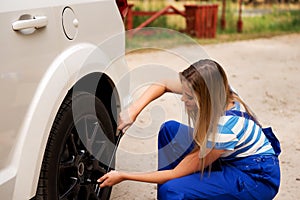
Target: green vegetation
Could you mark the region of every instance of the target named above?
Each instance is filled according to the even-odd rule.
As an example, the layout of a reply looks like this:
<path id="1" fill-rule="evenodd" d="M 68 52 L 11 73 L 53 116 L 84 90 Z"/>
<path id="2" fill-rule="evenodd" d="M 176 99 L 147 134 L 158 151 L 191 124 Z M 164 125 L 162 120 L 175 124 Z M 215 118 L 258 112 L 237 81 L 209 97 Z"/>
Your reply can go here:
<path id="1" fill-rule="evenodd" d="M 299 5 L 299 9 L 292 9 L 287 7 L 281 8 L 275 5 L 261 8 L 257 7 L 244 7 L 242 21 L 243 19 L 243 33 L 248 34 L 269 33 L 298 32 L 300 31 L 300 3 Z M 235 12 L 233 3 L 227 3 L 226 16 L 227 26 L 225 31 L 218 29 L 219 34 L 226 33 L 224 34 L 232 33 L 236 33 L 236 23 L 238 19 L 237 10 Z"/>
<path id="2" fill-rule="evenodd" d="M 237 33 L 238 7 L 237 1 L 227 1 L 226 8 L 226 29 L 221 31 L 220 25 L 222 5 L 220 1 L 207 1 L 203 4 L 210 3 L 215 3 L 219 4 L 218 15 L 218 20 L 217 37 L 212 39 L 201 39 L 193 38 L 201 43 L 205 44 L 247 39 L 252 39 L 262 37 L 269 37 L 277 35 L 300 32 L 300 3 L 288 4 L 277 4 L 247 5 L 243 5 L 242 15 L 243 27 L 242 33 Z M 157 0 L 153 1 L 149 0 L 136 0 L 130 2 L 134 4 L 134 10 L 149 11 L 156 11 L 160 10 L 166 6 L 171 4 L 180 10 L 184 10 L 184 4 L 199 4 L 199 1 L 169 1 Z M 185 20 L 182 16 L 172 15 L 168 15 L 166 16 L 162 16 L 149 25 L 152 27 L 162 27 L 179 31 L 185 31 Z M 134 27 L 136 27 L 149 17 L 134 17 Z"/>
<path id="3" fill-rule="evenodd" d="M 165 1 L 135 1 L 134 4 L 134 10 L 137 11 L 157 11 L 165 7 L 166 5 Z M 167 17 L 165 16 L 161 16 L 150 24 L 149 26 L 154 27 L 167 27 L 171 26 L 167 23 Z M 150 17 L 148 16 L 136 16 L 138 17 L 134 17 L 133 22 L 134 27 L 136 27 L 145 21 Z"/>
<path id="4" fill-rule="evenodd" d="M 244 32 L 247 33 L 253 33 L 274 32 L 299 32 L 300 30 L 300 10 L 293 10 L 289 11 L 274 11 L 271 13 L 256 17 L 244 17 Z"/>

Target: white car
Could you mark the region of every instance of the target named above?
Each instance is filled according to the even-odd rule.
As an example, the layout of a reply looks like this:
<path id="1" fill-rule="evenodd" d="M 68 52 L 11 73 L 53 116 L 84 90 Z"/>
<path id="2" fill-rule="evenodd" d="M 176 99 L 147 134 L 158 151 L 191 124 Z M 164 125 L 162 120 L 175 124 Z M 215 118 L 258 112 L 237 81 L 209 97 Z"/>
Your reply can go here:
<path id="1" fill-rule="evenodd" d="M 120 88 L 122 76 L 127 70 L 126 63 L 123 58 L 125 50 L 125 32 L 122 14 L 126 13 L 127 5 L 127 0 L 11 0 L 2 2 L 0 8 L 0 46 L 1 63 L 0 70 L 0 89 L 1 95 L 0 114 L 0 197 L 5 200 L 40 199 L 48 199 L 52 200 L 61 199 L 109 199 L 111 188 L 100 189 L 95 181 L 110 168 L 114 167 L 114 145 L 117 141 L 116 128 L 117 124 L 116 117 L 122 106 L 122 99 L 126 92 Z"/>

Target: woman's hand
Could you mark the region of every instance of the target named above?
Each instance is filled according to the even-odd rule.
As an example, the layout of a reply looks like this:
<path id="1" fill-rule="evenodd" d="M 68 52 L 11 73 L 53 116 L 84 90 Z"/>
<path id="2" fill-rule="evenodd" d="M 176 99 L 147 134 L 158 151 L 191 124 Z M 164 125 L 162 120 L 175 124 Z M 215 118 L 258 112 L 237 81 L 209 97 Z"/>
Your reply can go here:
<path id="1" fill-rule="evenodd" d="M 123 131 L 124 134 L 128 128 L 133 124 L 137 117 L 137 113 L 138 113 L 137 109 L 135 109 L 134 105 L 131 105 L 130 107 L 123 111 L 119 114 L 119 122 L 118 129 Z"/>
<path id="2" fill-rule="evenodd" d="M 121 172 L 115 171 L 111 171 L 109 172 L 101 177 L 101 178 L 98 179 L 98 182 L 103 182 L 100 185 L 101 189 L 103 187 L 109 186 L 109 187 L 119 183 L 124 180 L 124 177 L 123 177 Z"/>

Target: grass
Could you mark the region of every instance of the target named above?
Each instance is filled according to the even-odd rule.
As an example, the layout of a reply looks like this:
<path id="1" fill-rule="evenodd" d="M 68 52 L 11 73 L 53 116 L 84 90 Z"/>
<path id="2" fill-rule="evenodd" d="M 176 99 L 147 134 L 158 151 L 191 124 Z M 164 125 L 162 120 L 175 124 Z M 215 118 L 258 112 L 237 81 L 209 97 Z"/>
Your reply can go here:
<path id="1" fill-rule="evenodd" d="M 300 33 L 300 4 L 282 4 L 254 6 L 243 6 L 243 29 L 242 33 L 237 33 L 237 23 L 238 15 L 237 17 L 238 10 L 237 3 L 232 3 L 231 1 L 227 1 L 226 10 L 226 29 L 221 31 L 219 23 L 218 25 L 217 34 L 216 38 L 206 39 L 192 38 L 202 44 L 210 44 L 241 40 L 254 39 L 264 37 L 270 37 L 278 35 L 293 33 Z M 181 31 L 185 29 L 185 21 L 184 17 L 171 15 L 172 16 L 162 16 L 155 21 L 149 26 L 156 27 L 163 27 L 174 30 Z M 170 4 L 170 2 L 162 1 L 153 1 L 147 0 L 141 1 L 133 1 L 135 9 L 144 10 L 159 10 Z M 166 42 L 169 46 L 170 44 L 167 34 L 162 34 L 162 36 L 158 38 L 157 36 L 154 37 L 152 42 L 156 42 L 160 44 Z M 179 2 L 173 2 L 173 5 L 180 10 L 184 10 L 183 4 L 180 0 Z M 138 17 L 135 17 L 135 27 L 148 17 L 142 19 Z M 214 1 L 214 3 L 219 3 L 219 12 L 218 14 L 219 18 L 218 23 L 220 22 L 221 10 L 221 1 Z M 194 1 L 183 1 L 183 2 L 192 4 Z M 147 43 L 152 40 L 147 37 Z M 141 36 L 138 40 L 144 40 Z"/>
<path id="2" fill-rule="evenodd" d="M 292 31 L 299 32 L 300 30 L 300 10 L 292 10 L 290 11 L 275 11 L 269 14 L 264 15 L 256 17 L 249 17 L 244 19 L 244 22 L 245 26 L 244 31 L 245 33 L 260 32 L 282 32 L 286 31 L 288 32 Z"/>
<path id="3" fill-rule="evenodd" d="M 168 49 L 183 45 L 194 45 L 198 43 L 198 41 L 191 37 L 187 35 L 177 31 L 170 29 L 155 27 L 148 27 L 150 28 L 145 28 L 141 30 L 133 35 L 131 35 L 131 31 L 127 32 L 126 39 L 126 51 L 129 52 L 127 51 L 139 50 L 139 52 L 144 51 L 164 49 Z"/>
<path id="4" fill-rule="evenodd" d="M 270 38 L 275 36 L 291 34 L 290 32 L 267 32 L 265 33 L 250 33 L 252 34 L 246 33 L 248 34 L 242 33 L 223 34 L 217 35 L 217 37 L 216 38 L 208 39 L 204 39 L 194 38 L 198 43 L 203 45 L 214 44 L 229 42 L 239 41 L 244 40 L 248 40 L 262 38 Z"/>

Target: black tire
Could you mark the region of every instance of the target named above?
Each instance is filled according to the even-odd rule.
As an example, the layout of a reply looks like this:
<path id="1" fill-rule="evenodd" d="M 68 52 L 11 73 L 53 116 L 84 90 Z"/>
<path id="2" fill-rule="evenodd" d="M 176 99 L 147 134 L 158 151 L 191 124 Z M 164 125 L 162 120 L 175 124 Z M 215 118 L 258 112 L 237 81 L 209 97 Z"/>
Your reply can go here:
<path id="1" fill-rule="evenodd" d="M 100 99 L 91 94 L 84 92 L 80 92 L 67 97 L 61 106 L 53 124 L 45 152 L 40 175 L 36 197 L 36 199 L 63 200 L 75 199 L 86 200 L 102 199 L 105 200 L 109 199 L 111 191 L 111 187 L 99 189 L 98 185 L 94 183 L 101 175 L 107 172 L 109 164 L 112 161 L 111 167 L 114 168 L 114 158 L 112 159 L 115 141 L 115 135 L 109 114 Z"/>

